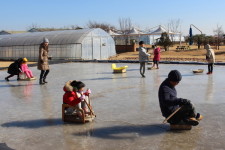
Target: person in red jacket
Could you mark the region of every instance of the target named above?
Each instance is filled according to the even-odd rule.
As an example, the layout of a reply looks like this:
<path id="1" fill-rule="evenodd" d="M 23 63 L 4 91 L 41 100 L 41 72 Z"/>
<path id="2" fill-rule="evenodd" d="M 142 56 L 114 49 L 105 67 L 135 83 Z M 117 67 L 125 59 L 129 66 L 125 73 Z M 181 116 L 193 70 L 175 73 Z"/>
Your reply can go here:
<path id="1" fill-rule="evenodd" d="M 153 49 L 154 47 L 154 53 L 153 64 L 152 69 L 155 69 L 155 65 L 157 70 L 158 69 L 159 69 L 160 53 L 160 47 L 156 47 L 156 49 L 154 45 Z"/>
<path id="2" fill-rule="evenodd" d="M 75 81 L 70 81 L 66 82 L 66 83 L 63 89 L 65 92 L 63 96 L 63 103 L 66 104 L 77 107 L 77 108 L 82 109 L 83 109 L 85 113 L 88 113 L 87 107 L 85 103 L 86 96 L 90 96 L 88 95 L 91 94 L 91 90 L 89 89 L 88 88 L 86 92 L 82 92 L 84 91 L 85 84 L 83 82 L 74 80 Z M 71 112 L 73 110 L 67 110 Z"/>

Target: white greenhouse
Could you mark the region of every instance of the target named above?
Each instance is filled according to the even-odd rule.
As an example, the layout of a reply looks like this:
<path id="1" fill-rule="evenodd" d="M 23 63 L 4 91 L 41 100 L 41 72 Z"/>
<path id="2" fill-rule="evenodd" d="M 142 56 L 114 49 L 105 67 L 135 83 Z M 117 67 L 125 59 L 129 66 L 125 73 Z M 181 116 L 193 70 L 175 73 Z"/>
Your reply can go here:
<path id="1" fill-rule="evenodd" d="M 16 59 L 20 57 L 25 57 L 32 61 L 36 61 L 38 59 L 39 51 L 39 46 L 43 39 L 45 37 L 49 39 L 49 54 L 53 60 L 62 59 L 72 59 L 95 60 L 93 59 L 102 60 L 107 59 L 111 56 L 115 55 L 116 53 L 115 47 L 115 43 L 112 37 L 102 29 L 97 28 L 95 29 L 91 29 L 69 30 L 58 31 L 40 32 L 24 33 L 7 35 L 0 35 L 0 59 L 3 59 L 7 60 L 12 59 Z"/>

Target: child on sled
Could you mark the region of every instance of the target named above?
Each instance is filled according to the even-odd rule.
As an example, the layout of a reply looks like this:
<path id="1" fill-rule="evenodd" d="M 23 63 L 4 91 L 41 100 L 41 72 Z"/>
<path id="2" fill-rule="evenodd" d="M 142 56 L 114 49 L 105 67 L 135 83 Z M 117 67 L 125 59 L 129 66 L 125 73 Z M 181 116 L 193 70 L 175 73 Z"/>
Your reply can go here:
<path id="1" fill-rule="evenodd" d="M 28 78 L 34 78 L 32 71 L 28 68 L 27 62 L 28 62 L 27 58 L 23 58 L 23 61 L 20 67 L 22 72 L 25 73 Z"/>
<path id="2" fill-rule="evenodd" d="M 79 118 L 81 115 L 81 113 L 77 111 L 82 109 L 87 116 L 89 113 L 86 102 L 87 103 L 90 104 L 88 97 L 89 97 L 89 94 L 91 94 L 91 90 L 89 89 L 85 90 L 87 91 L 85 93 L 84 90 L 85 84 L 83 82 L 74 80 L 75 81 L 70 81 L 66 82 L 66 83 L 63 89 L 65 92 L 63 96 L 63 103 L 66 104 L 76 107 L 76 109 L 75 110 L 70 108 L 69 107 L 66 111 L 67 114 L 78 114 Z"/>

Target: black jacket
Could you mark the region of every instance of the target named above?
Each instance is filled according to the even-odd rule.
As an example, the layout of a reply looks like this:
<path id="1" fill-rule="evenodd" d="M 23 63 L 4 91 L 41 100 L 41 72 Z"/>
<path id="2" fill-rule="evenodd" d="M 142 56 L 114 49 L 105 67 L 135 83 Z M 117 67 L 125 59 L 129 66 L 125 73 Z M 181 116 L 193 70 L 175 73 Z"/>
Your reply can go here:
<path id="1" fill-rule="evenodd" d="M 8 73 L 12 75 L 20 75 L 18 74 L 22 71 L 19 70 L 20 66 L 20 65 L 22 62 L 22 58 L 20 58 L 17 60 L 8 67 Z"/>
<path id="2" fill-rule="evenodd" d="M 166 79 L 160 86 L 158 94 L 160 106 L 162 114 L 165 117 L 167 117 L 179 107 L 179 102 L 181 99 L 182 98 L 177 98 L 177 93 L 175 88 L 171 86 L 168 79 Z"/>

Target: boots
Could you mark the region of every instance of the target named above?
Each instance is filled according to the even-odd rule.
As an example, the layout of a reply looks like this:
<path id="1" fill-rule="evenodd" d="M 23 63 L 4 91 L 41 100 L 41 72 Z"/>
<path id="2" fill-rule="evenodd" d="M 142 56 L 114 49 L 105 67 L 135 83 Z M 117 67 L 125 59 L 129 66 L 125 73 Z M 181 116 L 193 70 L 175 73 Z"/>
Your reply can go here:
<path id="1" fill-rule="evenodd" d="M 39 84 L 41 85 L 46 84 L 44 83 L 42 78 L 39 79 Z"/>
<path id="2" fill-rule="evenodd" d="M 49 83 L 46 81 L 46 78 L 43 78 L 43 82 L 45 83 Z"/>

